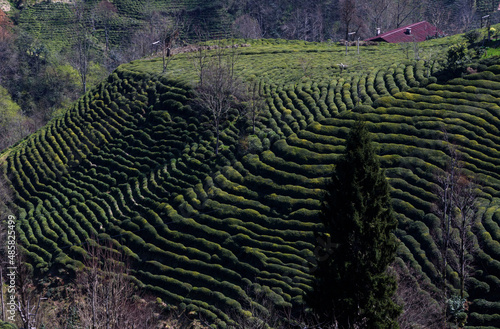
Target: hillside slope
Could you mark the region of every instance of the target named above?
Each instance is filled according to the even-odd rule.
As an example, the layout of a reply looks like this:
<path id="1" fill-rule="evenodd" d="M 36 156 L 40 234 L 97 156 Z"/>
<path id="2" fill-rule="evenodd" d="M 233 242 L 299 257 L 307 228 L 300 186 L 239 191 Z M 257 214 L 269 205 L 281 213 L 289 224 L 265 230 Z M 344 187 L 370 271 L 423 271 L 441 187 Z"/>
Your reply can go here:
<path id="1" fill-rule="evenodd" d="M 231 29 L 232 18 L 222 7 L 209 1 L 197 0 L 164 1 L 160 0 L 152 1 L 122 0 L 112 1 L 114 10 L 110 19 L 106 22 L 107 26 L 98 18 L 95 7 L 100 1 L 86 1 L 86 15 L 88 15 L 88 24 L 92 21 L 88 32 L 93 34 L 96 49 L 103 48 L 106 40 L 105 29 L 108 29 L 108 36 L 111 47 L 131 47 L 130 40 L 133 34 L 148 24 L 147 19 L 150 11 L 160 12 L 173 17 L 182 13 L 181 38 L 182 42 L 190 42 L 198 40 L 191 25 L 202 28 L 204 32 L 203 37 L 217 38 L 226 37 Z M 52 50 L 59 51 L 67 47 L 71 47 L 75 37 L 75 21 L 74 5 L 70 2 L 61 2 L 55 3 L 41 2 L 30 6 L 26 6 L 20 11 L 16 20 L 18 25 L 27 32 L 40 44 Z"/>
<path id="2" fill-rule="evenodd" d="M 194 74 L 189 59 L 180 56 L 169 66 L 170 74 L 165 77 L 154 73 L 159 61 L 134 62 L 119 68 L 103 83 L 83 97 L 61 117 L 10 150 L 3 168 L 15 191 L 20 239 L 39 274 L 71 272 L 83 264 L 86 240 L 97 237 L 102 241 L 108 241 L 131 258 L 132 274 L 138 282 L 169 303 L 178 304 L 210 321 L 224 325 L 233 311 L 245 314 L 250 307 L 262 307 L 254 296 L 263 293 L 277 305 L 302 305 L 305 292 L 310 290 L 312 277 L 308 263 L 313 256 L 315 231 L 323 229 L 318 220 L 322 190 L 340 153 L 349 128 L 357 118 L 363 118 L 371 131 L 391 185 L 394 206 L 399 218 L 397 237 L 402 243 L 399 252 L 400 263 L 428 283 L 430 292 L 437 290 L 437 246 L 432 234 L 440 227 L 439 219 L 431 213 L 436 183 L 434 172 L 444 169 L 447 159 L 443 128 L 462 155 L 466 170 L 477 175 L 482 186 L 481 205 L 473 231 L 477 239 L 476 269 L 468 289 L 471 302 L 469 324 L 480 328 L 497 327 L 500 320 L 500 146 L 500 67 L 493 61 L 477 66 L 480 72 L 441 83 L 427 74 L 434 70 L 422 61 L 401 61 L 391 66 L 378 64 L 375 59 L 369 65 L 352 56 L 351 71 L 340 74 L 339 67 L 323 60 L 344 51 L 342 47 L 328 48 L 324 45 L 293 43 L 288 46 L 270 44 L 245 48 L 240 66 L 243 76 L 257 79 L 261 94 L 266 98 L 267 109 L 261 116 L 256 136 L 247 135 L 248 125 L 234 113 L 221 135 L 223 146 L 219 157 L 214 158 L 214 137 L 205 116 L 195 112 L 190 105 L 192 93 L 188 83 Z M 365 50 L 382 63 L 381 52 L 393 53 L 394 47 Z M 252 59 L 269 68 L 264 76 L 248 62 Z M 309 72 L 300 66 L 305 57 L 316 68 Z M 274 58 L 272 65 L 259 60 L 259 55 Z"/>

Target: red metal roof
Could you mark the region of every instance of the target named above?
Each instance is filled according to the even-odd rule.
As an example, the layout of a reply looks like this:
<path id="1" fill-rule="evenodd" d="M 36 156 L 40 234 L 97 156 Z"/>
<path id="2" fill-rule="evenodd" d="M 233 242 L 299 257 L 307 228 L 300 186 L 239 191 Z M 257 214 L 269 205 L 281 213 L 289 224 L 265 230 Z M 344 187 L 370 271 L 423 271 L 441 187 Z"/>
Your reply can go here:
<path id="1" fill-rule="evenodd" d="M 435 36 L 443 33 L 431 24 L 425 21 L 420 22 L 416 23 L 383 33 L 379 35 L 365 40 L 366 41 L 383 41 L 391 43 L 414 42 L 418 42 L 425 41 L 427 37 L 431 36 Z M 408 34 L 408 29 L 412 30 Z"/>

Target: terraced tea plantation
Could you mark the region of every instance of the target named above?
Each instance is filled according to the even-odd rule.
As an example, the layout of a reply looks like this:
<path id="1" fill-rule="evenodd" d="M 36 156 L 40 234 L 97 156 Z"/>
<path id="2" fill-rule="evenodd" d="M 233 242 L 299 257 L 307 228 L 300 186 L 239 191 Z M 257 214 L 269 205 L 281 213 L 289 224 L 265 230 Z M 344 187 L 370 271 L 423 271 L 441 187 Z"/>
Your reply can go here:
<path id="1" fill-rule="evenodd" d="M 437 186 L 435 174 L 446 167 L 448 145 L 443 140 L 443 127 L 448 132 L 449 142 L 458 146 L 466 172 L 476 174 L 481 184 L 480 206 L 473 230 L 477 247 L 474 272 L 467 290 L 471 302 L 468 325 L 478 328 L 499 328 L 500 318 L 500 68 L 494 60 L 476 66 L 480 72 L 440 83 L 431 74 L 439 70 L 439 65 L 393 57 L 392 66 L 372 61 L 369 68 L 355 57 L 349 65 L 358 69 L 340 73 L 337 59 L 326 62 L 318 60 L 344 51 L 340 47 L 327 50 L 324 45 L 302 44 L 295 50 L 281 51 L 283 46 L 267 45 L 245 47 L 246 57 L 238 66 L 245 76 L 255 82 L 266 101 L 266 109 L 261 113 L 255 135 L 248 135 L 252 127 L 233 112 L 221 135 L 222 147 L 218 157 L 214 156 L 215 138 L 206 115 L 195 112 L 191 103 L 192 91 L 188 83 L 195 75 L 190 60 L 181 56 L 172 61 L 167 77 L 155 74 L 157 62 L 136 62 L 120 67 L 105 81 L 82 98 L 63 115 L 7 152 L 3 169 L 15 191 L 20 239 L 39 274 L 52 272 L 71 273 L 82 266 L 87 241 L 95 237 L 108 242 L 131 259 L 131 273 L 137 283 L 159 297 L 222 327 L 231 322 L 229 314 L 251 315 L 248 309 L 263 307 L 255 296 L 263 294 L 277 305 L 300 307 L 311 288 L 312 274 L 308 263 L 315 247 L 314 232 L 322 230 L 318 217 L 323 189 L 342 150 L 349 129 L 358 117 L 366 120 L 392 188 L 393 204 L 398 216 L 399 263 L 427 283 L 431 293 L 438 291 L 438 247 L 432 233 L 440 229 L 440 221 L 431 211 Z M 268 66 L 267 75 L 247 67 L 252 60 Z M 299 65 L 301 57 L 310 60 L 317 71 L 308 71 Z M 279 60 L 267 65 L 261 58 L 289 58 L 286 67 Z M 449 267 L 450 282 L 458 289 L 458 275 Z M 395 53 L 393 46 L 369 51 Z"/>
<path id="2" fill-rule="evenodd" d="M 146 25 L 145 17 L 149 9 L 164 13 L 173 14 L 183 12 L 187 21 L 198 26 L 203 26 L 205 33 L 212 38 L 221 38 L 226 36 L 226 32 L 231 30 L 231 19 L 224 10 L 205 1 L 195 0 L 165 1 L 157 0 L 151 1 L 129 0 L 116 0 L 112 2 L 116 10 L 116 14 L 109 22 L 109 41 L 112 46 L 123 46 L 125 40 L 129 39 L 134 32 Z M 74 23 L 75 17 L 74 6 L 70 1 L 66 2 L 40 2 L 23 8 L 19 13 L 18 24 L 32 36 L 36 45 L 58 51 L 66 47 L 71 46 L 70 42 L 74 41 L 75 28 Z M 104 27 L 99 20 L 93 17 L 92 32 L 97 42 L 96 48 L 103 47 L 106 39 Z M 181 39 L 188 42 L 197 37 L 187 30 L 182 32 Z M 86 9 L 89 16 L 97 14 L 91 12 L 99 1 L 88 1 Z"/>

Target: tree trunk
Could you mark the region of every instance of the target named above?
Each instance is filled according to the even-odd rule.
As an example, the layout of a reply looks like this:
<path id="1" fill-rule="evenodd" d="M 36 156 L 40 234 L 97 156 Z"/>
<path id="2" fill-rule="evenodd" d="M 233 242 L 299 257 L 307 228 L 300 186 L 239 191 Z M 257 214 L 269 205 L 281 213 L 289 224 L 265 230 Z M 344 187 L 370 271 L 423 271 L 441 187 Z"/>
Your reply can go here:
<path id="1" fill-rule="evenodd" d="M 255 136 L 255 132 L 256 116 L 256 112 L 255 114 L 256 109 L 255 108 L 253 109 L 252 118 L 253 129 L 253 133 Z"/>
<path id="2" fill-rule="evenodd" d="M 83 90 L 84 95 L 87 91 L 87 88 L 86 75 L 82 76 Z"/>
<path id="3" fill-rule="evenodd" d="M 167 72 L 166 71 L 166 44 L 164 39 L 163 41 L 162 54 L 163 64 L 163 73 Z"/>
<path id="4" fill-rule="evenodd" d="M 220 132 L 218 119 L 216 122 L 216 148 L 215 152 L 216 156 L 218 155 L 219 151 L 219 138 Z"/>
<path id="5" fill-rule="evenodd" d="M 95 329 L 97 320 L 96 318 L 97 316 L 96 304 L 97 292 L 97 283 L 98 285 L 97 279 L 98 281 L 97 276 L 92 278 L 92 292 L 91 296 L 92 312 L 92 329 Z M 93 275 L 95 274 L 93 273 L 92 273 Z"/>
<path id="6" fill-rule="evenodd" d="M 460 265 L 461 272 L 460 275 L 460 296 L 463 300 L 464 296 L 465 284 L 465 236 L 462 236 L 461 246 Z"/>
<path id="7" fill-rule="evenodd" d="M 109 30 L 107 26 L 105 28 L 105 35 L 106 43 L 105 47 L 106 57 L 108 57 L 109 47 Z"/>
<path id="8" fill-rule="evenodd" d="M 110 329 L 110 325 L 112 320 L 113 314 L 111 314 L 110 299 L 109 291 L 106 291 L 105 302 L 105 307 L 106 313 L 105 311 L 106 319 L 106 329 Z M 109 287 L 105 287 L 107 288 Z M 107 290 L 109 289 L 105 289 Z"/>

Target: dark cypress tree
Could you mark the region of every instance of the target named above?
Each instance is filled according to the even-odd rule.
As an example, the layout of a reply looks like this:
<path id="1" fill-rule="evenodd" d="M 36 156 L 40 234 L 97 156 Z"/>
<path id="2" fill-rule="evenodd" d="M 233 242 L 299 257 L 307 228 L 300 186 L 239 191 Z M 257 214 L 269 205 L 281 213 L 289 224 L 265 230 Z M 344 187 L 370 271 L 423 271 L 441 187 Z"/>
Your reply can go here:
<path id="1" fill-rule="evenodd" d="M 388 183 L 380 166 L 366 126 L 363 122 L 357 121 L 353 127 L 346 142 L 346 148 L 334 171 L 331 182 L 327 187 L 321 215 L 325 228 L 325 233 L 319 235 L 317 240 L 321 242 L 317 245 L 318 265 L 314 273 L 316 279 L 313 292 L 308 296 L 313 307 L 321 317 L 338 322 L 339 328 L 398 328 L 397 319 L 401 309 L 392 299 L 397 286 L 395 277 L 389 274 L 388 266 L 394 261 L 397 247 L 397 242 L 393 232 L 397 224 L 391 205 Z"/>

